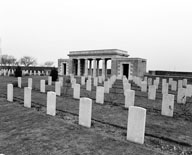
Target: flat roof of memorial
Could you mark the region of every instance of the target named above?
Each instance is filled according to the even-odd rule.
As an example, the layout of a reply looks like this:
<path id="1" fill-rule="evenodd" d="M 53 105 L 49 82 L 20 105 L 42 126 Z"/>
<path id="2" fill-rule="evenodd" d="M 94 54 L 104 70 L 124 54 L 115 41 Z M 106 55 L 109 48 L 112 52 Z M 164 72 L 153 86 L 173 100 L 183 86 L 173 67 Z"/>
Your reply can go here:
<path id="1" fill-rule="evenodd" d="M 88 50 L 74 51 L 70 51 L 68 55 L 69 57 L 72 56 L 92 56 L 107 55 L 118 55 L 127 57 L 129 56 L 127 51 L 116 49 L 102 49 L 98 50 Z"/>

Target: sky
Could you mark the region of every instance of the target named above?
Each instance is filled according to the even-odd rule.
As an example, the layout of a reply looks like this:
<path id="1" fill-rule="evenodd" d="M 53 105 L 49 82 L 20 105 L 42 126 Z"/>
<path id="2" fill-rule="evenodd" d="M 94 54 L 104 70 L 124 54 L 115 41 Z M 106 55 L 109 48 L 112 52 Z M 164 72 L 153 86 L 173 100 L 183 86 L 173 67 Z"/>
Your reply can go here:
<path id="1" fill-rule="evenodd" d="M 71 51 L 80 50 L 111 49 L 119 49 L 127 51 L 130 57 L 138 57 L 147 59 L 147 70 L 192 71 L 192 0 L 31 0 L 0 0 L 0 33 L 2 53 L 15 56 L 18 59 L 24 56 L 31 56 L 37 59 L 38 63 L 42 64 L 47 61 L 54 61 L 56 65 L 59 58 L 68 58 L 67 54 Z"/>

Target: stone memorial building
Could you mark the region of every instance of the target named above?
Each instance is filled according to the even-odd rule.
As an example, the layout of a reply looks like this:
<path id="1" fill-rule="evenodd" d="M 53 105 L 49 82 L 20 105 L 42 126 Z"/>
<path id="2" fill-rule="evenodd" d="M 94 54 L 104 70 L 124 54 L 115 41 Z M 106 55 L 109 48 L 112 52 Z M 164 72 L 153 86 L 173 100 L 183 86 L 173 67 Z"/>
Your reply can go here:
<path id="1" fill-rule="evenodd" d="M 102 50 L 94 50 L 74 51 L 70 51 L 68 55 L 70 59 L 58 59 L 58 70 L 60 75 L 68 75 L 72 74 L 76 76 L 106 76 L 104 77 L 115 75 L 119 77 L 121 77 L 124 75 L 129 78 L 133 76 L 137 76 L 142 77 L 146 72 L 146 59 L 138 58 L 130 58 L 128 52 L 126 51 L 121 50 L 117 49 L 106 49 Z"/>

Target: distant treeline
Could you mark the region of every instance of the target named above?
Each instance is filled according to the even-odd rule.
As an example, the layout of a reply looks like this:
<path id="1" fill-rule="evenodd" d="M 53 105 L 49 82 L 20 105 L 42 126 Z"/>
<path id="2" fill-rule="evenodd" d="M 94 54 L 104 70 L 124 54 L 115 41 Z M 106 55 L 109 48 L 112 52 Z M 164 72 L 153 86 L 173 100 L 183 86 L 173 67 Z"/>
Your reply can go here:
<path id="1" fill-rule="evenodd" d="M 28 67 L 24 66 L 20 66 L 21 68 L 21 70 L 27 70 L 31 71 L 29 70 L 36 71 L 50 71 L 54 68 L 58 69 L 55 67 L 45 67 L 31 66 Z M 3 69 L 9 69 L 7 70 L 11 69 L 15 70 L 17 66 L 0 66 L 0 70 Z"/>

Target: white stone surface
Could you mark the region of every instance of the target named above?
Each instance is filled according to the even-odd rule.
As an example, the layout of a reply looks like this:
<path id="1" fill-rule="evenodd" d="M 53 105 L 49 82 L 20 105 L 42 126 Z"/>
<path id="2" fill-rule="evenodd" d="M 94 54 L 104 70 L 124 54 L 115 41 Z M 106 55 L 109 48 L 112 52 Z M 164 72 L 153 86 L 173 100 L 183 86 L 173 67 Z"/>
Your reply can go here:
<path id="1" fill-rule="evenodd" d="M 55 82 L 55 91 L 57 96 L 60 96 L 61 94 L 61 85 L 59 81 Z"/>
<path id="2" fill-rule="evenodd" d="M 82 76 L 81 79 L 81 85 L 85 85 L 85 76 Z"/>
<path id="3" fill-rule="evenodd" d="M 170 86 L 173 80 L 173 78 L 169 78 L 169 81 L 168 82 Z"/>
<path id="4" fill-rule="evenodd" d="M 159 86 L 159 82 L 156 78 L 156 80 L 154 80 L 154 84 L 156 87 L 157 90 Z"/>
<path id="5" fill-rule="evenodd" d="M 21 77 L 18 77 L 18 87 L 21 88 L 22 82 L 22 81 Z"/>
<path id="6" fill-rule="evenodd" d="M 108 81 L 104 81 L 104 93 L 109 93 L 109 86 Z"/>
<path id="7" fill-rule="evenodd" d="M 188 83 L 188 80 L 187 79 L 183 79 L 183 86 L 186 87 Z"/>
<path id="8" fill-rule="evenodd" d="M 32 89 L 28 87 L 25 87 L 24 90 L 24 107 L 31 108 L 31 91 Z"/>
<path id="9" fill-rule="evenodd" d="M 177 81 L 172 81 L 171 84 L 171 90 L 173 91 L 177 91 Z"/>
<path id="10" fill-rule="evenodd" d="M 141 84 L 141 91 L 143 92 L 147 92 L 147 82 L 146 81 L 142 81 Z"/>
<path id="11" fill-rule="evenodd" d="M 127 134 L 127 140 L 129 140 L 129 141 L 141 144 L 145 143 L 144 142 L 145 129 L 146 117 L 146 109 L 139 107 L 134 106 L 130 106 L 129 109 L 128 117 Z"/>
<path id="12" fill-rule="evenodd" d="M 186 86 L 186 97 L 191 97 L 192 95 L 192 85 L 188 84 Z"/>
<path id="13" fill-rule="evenodd" d="M 29 86 L 32 90 L 32 78 L 28 78 L 28 88 Z"/>
<path id="14" fill-rule="evenodd" d="M 129 108 L 130 106 L 134 106 L 135 100 L 135 92 L 136 91 L 127 89 L 125 92 L 125 108 Z"/>
<path id="15" fill-rule="evenodd" d="M 183 88 L 183 80 L 178 80 L 178 88 Z"/>
<path id="16" fill-rule="evenodd" d="M 166 116 L 173 117 L 174 107 L 174 95 L 170 94 L 163 94 L 162 105 L 161 114 Z"/>
<path id="17" fill-rule="evenodd" d="M 45 93 L 45 80 L 40 80 L 40 92 Z"/>
<path id="18" fill-rule="evenodd" d="M 91 126 L 92 109 L 92 100 L 88 98 L 80 98 L 79 111 L 79 125 L 80 125 L 90 128 Z"/>
<path id="19" fill-rule="evenodd" d="M 60 86 L 63 87 L 63 77 L 59 77 Z"/>
<path id="20" fill-rule="evenodd" d="M 178 88 L 177 99 L 177 103 L 181 103 L 185 104 L 186 102 L 186 89 L 184 88 Z"/>
<path id="21" fill-rule="evenodd" d="M 97 86 L 96 91 L 96 103 L 104 104 L 104 87 L 100 86 Z"/>
<path id="22" fill-rule="evenodd" d="M 94 86 L 97 86 L 98 84 L 98 78 L 96 77 L 94 77 Z"/>
<path id="23" fill-rule="evenodd" d="M 11 102 L 13 102 L 13 84 L 8 84 L 7 87 L 7 100 Z"/>
<path id="24" fill-rule="evenodd" d="M 148 78 L 148 86 L 152 85 L 152 78 Z"/>
<path id="25" fill-rule="evenodd" d="M 52 77 L 50 76 L 48 76 L 48 85 L 52 85 Z"/>
<path id="26" fill-rule="evenodd" d="M 103 81 L 103 80 L 102 76 L 99 76 L 99 83 L 102 83 Z"/>
<path id="27" fill-rule="evenodd" d="M 73 90 L 73 98 L 78 99 L 80 99 L 80 84 L 75 84 Z"/>
<path id="28" fill-rule="evenodd" d="M 86 85 L 86 90 L 91 91 L 92 89 L 92 83 L 91 79 L 88 79 Z"/>
<path id="29" fill-rule="evenodd" d="M 153 100 L 157 99 L 156 98 L 156 86 L 152 85 L 149 86 L 148 95 L 148 99 Z"/>
<path id="30" fill-rule="evenodd" d="M 169 84 L 168 83 L 164 83 L 162 86 L 162 94 L 168 94 L 169 86 Z"/>
<path id="31" fill-rule="evenodd" d="M 167 79 L 162 79 L 162 88 L 164 84 L 167 83 Z"/>
<path id="32" fill-rule="evenodd" d="M 56 115 L 56 93 L 51 91 L 50 91 L 48 92 L 47 93 L 47 114 L 54 116 Z"/>

